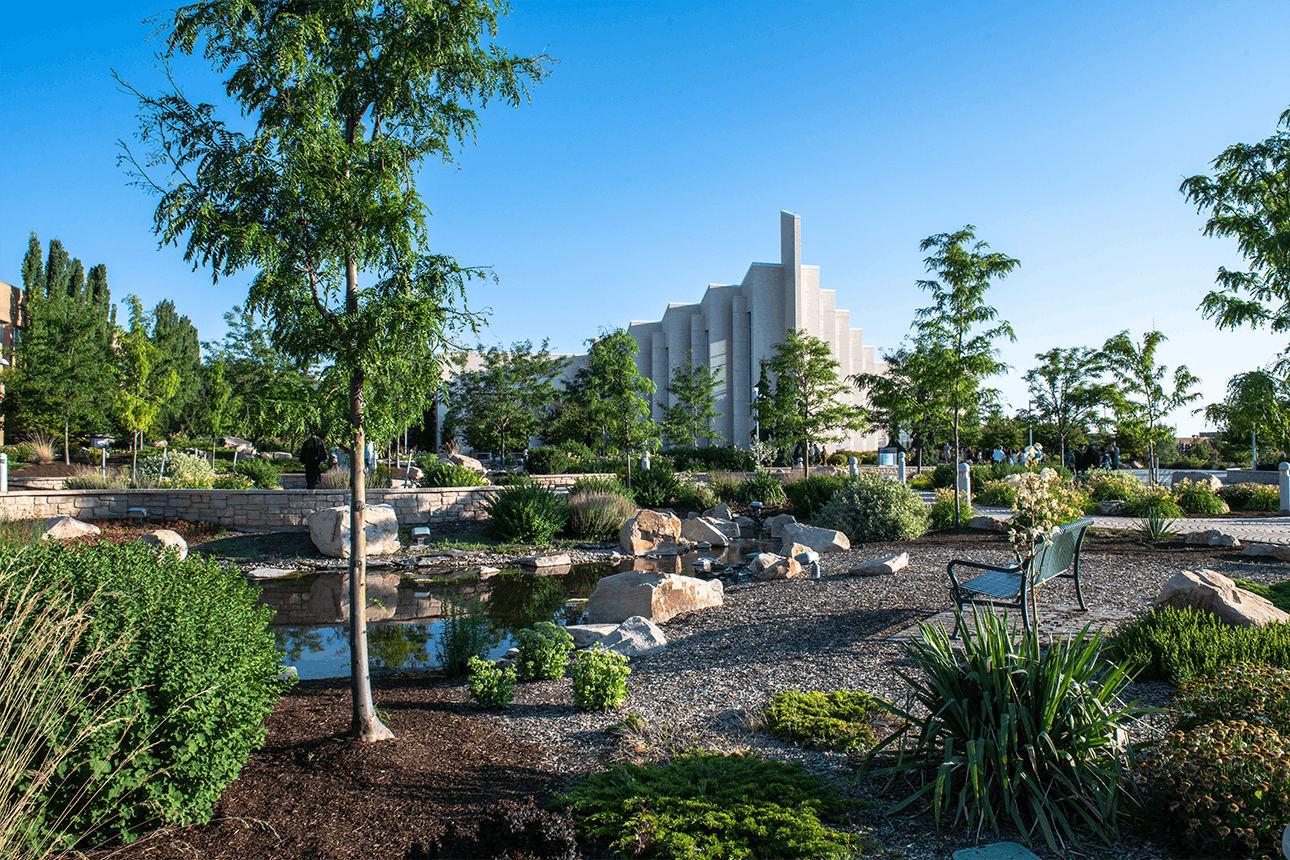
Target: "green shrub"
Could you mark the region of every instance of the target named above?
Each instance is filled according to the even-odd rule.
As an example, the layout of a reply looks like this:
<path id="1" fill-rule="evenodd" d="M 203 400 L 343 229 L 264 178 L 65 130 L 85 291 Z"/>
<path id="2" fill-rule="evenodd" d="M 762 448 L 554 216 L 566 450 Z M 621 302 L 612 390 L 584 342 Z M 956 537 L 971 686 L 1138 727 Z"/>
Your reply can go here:
<path id="1" fill-rule="evenodd" d="M 1220 721 L 1228 722 L 1240 720 L 1255 725 L 1269 727 L 1290 739 L 1290 670 L 1248 663 L 1238 663 L 1220 668 L 1212 675 L 1202 676 L 1179 688 L 1171 703 L 1171 709 L 1180 714 L 1175 730 L 1188 731 L 1200 725 Z"/>
<path id="2" fill-rule="evenodd" d="M 783 487 L 785 495 L 803 519 L 810 520 L 814 518 L 822 507 L 840 490 L 848 484 L 851 479 L 845 475 L 821 475 L 802 478 L 785 483 Z"/>
<path id="3" fill-rule="evenodd" d="M 915 539 L 926 532 L 929 519 L 928 508 L 913 491 L 896 481 L 870 471 L 859 475 L 833 497 L 821 510 L 814 523 L 818 526 L 842 531 L 852 542 L 865 543 Z"/>
<path id="4" fill-rule="evenodd" d="M 424 473 L 420 481 L 420 486 L 426 488 L 474 487 L 483 485 L 485 479 L 478 472 L 459 464 L 436 460 L 425 462 L 421 467 Z"/>
<path id="5" fill-rule="evenodd" d="M 487 614 L 484 605 L 477 597 L 464 605 L 450 598 L 446 602 L 446 614 L 442 623 L 437 648 L 437 656 L 444 673 L 450 677 L 466 674 L 471 657 L 484 658 L 500 640 Z"/>
<path id="6" fill-rule="evenodd" d="M 1111 500 L 1133 501 L 1144 491 L 1145 487 L 1139 479 L 1126 471 L 1096 468 L 1087 470 L 1081 478 L 1081 482 L 1092 500 L 1096 502 Z"/>
<path id="7" fill-rule="evenodd" d="M 1035 628 L 1015 639 L 1011 621 L 987 611 L 974 612 L 971 627 L 962 624 L 962 657 L 958 656 L 947 634 L 939 627 L 921 625 L 921 636 L 906 644 L 906 654 L 917 674 L 906 676 L 919 709 L 891 709 L 907 723 L 878 749 L 894 743 L 900 751 L 899 761 L 884 772 L 921 777 L 922 785 L 892 811 L 914 804 L 930 808 L 937 823 L 949 812 L 978 828 L 987 822 L 997 834 L 1001 823 L 1013 825 L 1028 839 L 1038 829 L 1051 849 L 1059 852 L 1059 841 L 1075 842 L 1078 828 L 1089 827 L 1109 844 L 1116 833 L 1125 761 L 1115 745 L 1122 726 L 1141 715 L 1138 709 L 1121 705 L 1117 698 L 1128 679 L 1119 667 L 1108 671 L 1097 661 L 1102 639 L 1085 628 L 1076 636 L 1042 644 Z"/>
<path id="8" fill-rule="evenodd" d="M 235 474 L 218 474 L 212 485 L 212 489 L 233 490 L 245 490 L 255 487 L 255 483 L 253 479 L 245 475 Z"/>
<path id="9" fill-rule="evenodd" d="M 631 672 L 626 657 L 596 645 L 589 649 L 578 651 L 574 656 L 572 671 L 572 684 L 575 703 L 584 710 L 604 710 L 617 707 L 628 698 L 627 679 Z"/>
<path id="10" fill-rule="evenodd" d="M 22 462 L 33 462 L 35 458 L 31 442 L 24 441 L 20 443 L 0 446 L 0 451 L 6 454 L 11 461 Z"/>
<path id="11" fill-rule="evenodd" d="M 1144 487 L 1134 499 L 1128 500 L 1126 514 L 1135 517 L 1145 517 L 1153 513 L 1162 517 L 1181 517 L 1184 513 L 1168 490 L 1162 486 Z"/>
<path id="12" fill-rule="evenodd" d="M 595 490 L 582 490 L 569 493 L 567 500 L 569 515 L 569 531 L 574 537 L 584 540 L 604 541 L 618 538 L 622 527 L 635 511 L 635 503 L 624 493 Z"/>
<path id="13" fill-rule="evenodd" d="M 931 489 L 936 489 L 947 488 L 953 486 L 955 479 L 956 470 L 953 464 L 946 463 L 942 463 L 937 465 L 931 474 Z"/>
<path id="14" fill-rule="evenodd" d="M 1203 514 L 1221 514 L 1229 512 L 1229 506 L 1206 481 L 1195 483 L 1184 479 L 1173 485 L 1172 496 L 1182 511 Z"/>
<path id="15" fill-rule="evenodd" d="M 911 489 L 918 490 L 930 490 L 934 489 L 933 482 L 933 476 L 931 472 L 926 472 L 921 474 L 916 474 L 908 478 L 908 485 Z"/>
<path id="16" fill-rule="evenodd" d="M 1275 485 L 1247 482 L 1223 487 L 1218 490 L 1219 496 L 1225 500 L 1231 509 L 1255 511 L 1278 511 L 1280 507 L 1279 488 Z"/>
<path id="17" fill-rule="evenodd" d="M 1163 606 L 1157 608 L 1119 629 L 1108 641 L 1106 657 L 1124 667 L 1136 680 L 1165 680 L 1180 686 L 1202 675 L 1212 675 L 1224 666 L 1241 662 L 1254 663 L 1281 668 L 1290 668 L 1290 624 L 1276 623 L 1250 628 L 1241 628 L 1228 625 L 1209 613 Z"/>
<path id="18" fill-rule="evenodd" d="M 467 667 L 470 673 L 468 688 L 470 697 L 483 707 L 498 709 L 508 707 L 513 699 L 516 671 L 512 668 L 500 669 L 494 661 L 487 660 L 472 655 L 467 662 Z"/>
<path id="19" fill-rule="evenodd" d="M 771 697 L 765 712 L 768 727 L 772 734 L 804 747 L 848 750 L 857 749 L 868 750 L 876 741 L 869 723 L 874 716 L 883 711 L 869 694 L 860 691 L 806 692 L 785 689 Z"/>
<path id="20" fill-rule="evenodd" d="M 59 826 L 70 844 L 106 820 L 109 826 L 91 835 L 93 841 L 114 834 L 128 839 L 145 827 L 207 821 L 216 801 L 265 737 L 264 721 L 281 690 L 279 657 L 266 626 L 274 611 L 257 603 L 258 593 L 236 570 L 193 556 L 180 563 L 172 553 L 159 558 L 149 547 L 137 544 L 66 547 L 44 542 L 18 551 L 0 549 L 0 568 L 20 569 L 35 589 L 59 588 L 90 612 L 93 626 L 72 651 L 77 659 L 103 643 L 129 637 L 119 657 L 92 673 L 93 698 L 69 703 L 50 737 L 77 737 L 97 722 L 100 729 L 88 735 L 36 802 L 50 820 L 71 809 Z M 86 802 L 82 791 L 98 783 L 98 794 Z M 7 605 L 0 616 L 14 617 Z"/>
<path id="21" fill-rule="evenodd" d="M 1240 588 L 1250 591 L 1271 601 L 1278 609 L 1290 613 L 1290 579 L 1270 586 L 1241 579 L 1233 579 L 1234 583 Z"/>
<path id="22" fill-rule="evenodd" d="M 490 476 L 491 485 L 500 487 L 505 486 L 526 486 L 537 485 L 537 481 L 531 476 L 523 472 L 507 472 Z"/>
<path id="23" fill-rule="evenodd" d="M 774 475 L 765 471 L 759 471 L 751 478 L 745 479 L 739 483 L 735 491 L 735 500 L 742 502 L 760 501 L 766 504 L 781 504 L 787 500 L 782 482 Z"/>
<path id="24" fill-rule="evenodd" d="M 708 487 L 718 501 L 727 503 L 737 501 L 741 482 L 737 476 L 726 473 L 715 473 L 708 476 Z"/>
<path id="25" fill-rule="evenodd" d="M 1209 723 L 1187 732 L 1176 732 L 1156 742 L 1142 758 L 1141 771 L 1146 815 L 1188 846 L 1192 852 L 1209 856 L 1275 857 L 1280 849 L 1282 832 L 1290 818 L 1290 739 L 1267 727 L 1238 721 Z"/>
<path id="26" fill-rule="evenodd" d="M 629 497 L 631 496 L 625 485 L 615 475 L 588 475 L 575 480 L 569 491 L 571 495 L 583 491 L 598 491 L 607 492 Z"/>
<path id="27" fill-rule="evenodd" d="M 559 447 L 551 446 L 546 446 L 529 450 L 525 466 L 529 474 L 567 474 L 586 470 L 579 468 L 579 459 Z"/>
<path id="28" fill-rule="evenodd" d="M 643 507 L 661 507 L 669 505 L 680 491 L 680 484 L 670 463 L 658 457 L 652 463 L 649 469 L 633 470 L 631 493 L 636 503 Z"/>
<path id="29" fill-rule="evenodd" d="M 929 512 L 929 519 L 931 528 L 942 529 L 952 526 L 954 521 L 954 491 L 949 487 L 936 490 L 935 498 Z M 976 514 L 966 494 L 959 493 L 960 523 L 966 524 Z"/>
<path id="30" fill-rule="evenodd" d="M 718 504 L 719 500 L 707 484 L 688 479 L 680 479 L 679 486 L 675 499 L 677 509 L 683 511 L 693 511 L 702 512 Z"/>
<path id="31" fill-rule="evenodd" d="M 216 474 L 212 465 L 207 460 L 177 451 L 165 453 L 163 473 L 163 457 L 159 455 L 152 456 L 139 462 L 135 475 L 135 482 L 141 487 L 167 487 L 205 489 L 212 488 Z"/>
<path id="32" fill-rule="evenodd" d="M 627 763 L 591 776 L 552 803 L 572 806 L 579 833 L 585 838 L 603 843 L 621 856 L 646 856 L 674 860 L 837 860 L 854 857 L 868 844 L 861 838 L 825 825 L 846 825 L 846 812 L 854 805 L 821 779 L 805 772 L 801 764 L 766 761 L 750 754 L 693 751 L 662 765 L 638 766 Z"/>
<path id="33" fill-rule="evenodd" d="M 521 676 L 527 680 L 544 680 L 561 678 L 565 674 L 573 647 L 573 637 L 567 630 L 550 622 L 539 622 L 532 627 L 519 630 L 515 635 L 519 652 L 519 667 Z"/>
<path id="34" fill-rule="evenodd" d="M 750 451 L 720 446 L 710 446 L 701 448 L 671 448 L 660 451 L 660 454 L 669 457 L 678 471 L 693 472 L 708 472 L 716 470 L 729 471 L 754 471 L 756 467 L 755 457 Z"/>
<path id="35" fill-rule="evenodd" d="M 280 485 L 280 473 L 272 461 L 256 458 L 248 458 L 238 462 L 235 470 L 237 474 L 242 475 L 251 479 L 255 488 L 262 489 L 278 489 Z"/>
<path id="36" fill-rule="evenodd" d="M 1017 487 L 1005 480 L 986 481 L 977 495 L 976 501 L 983 506 L 1000 507 L 1012 507 L 1016 501 L 1017 493 Z"/>
<path id="37" fill-rule="evenodd" d="M 569 514 L 566 502 L 545 488 L 534 486 L 516 486 L 503 488 L 483 505 L 490 517 L 488 532 L 499 540 L 515 543 L 548 543 L 567 523 Z"/>

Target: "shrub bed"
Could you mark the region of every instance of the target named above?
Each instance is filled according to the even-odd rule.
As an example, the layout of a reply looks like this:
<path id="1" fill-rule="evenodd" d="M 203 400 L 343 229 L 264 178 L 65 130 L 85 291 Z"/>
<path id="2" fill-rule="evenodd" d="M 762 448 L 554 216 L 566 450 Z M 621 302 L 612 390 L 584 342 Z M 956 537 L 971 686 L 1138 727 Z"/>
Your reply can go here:
<path id="1" fill-rule="evenodd" d="M 1228 625 L 1209 613 L 1164 606 L 1155 609 L 1118 630 L 1107 643 L 1106 657 L 1121 665 L 1138 680 L 1165 680 L 1177 685 L 1183 685 L 1202 675 L 1212 675 L 1226 665 L 1244 662 L 1290 669 L 1290 624 L 1270 624 L 1262 627 L 1240 628 Z"/>
<path id="2" fill-rule="evenodd" d="M 853 542 L 865 543 L 915 539 L 926 532 L 929 520 L 928 508 L 913 491 L 896 481 L 874 473 L 861 473 L 823 507 L 816 519 L 816 526 L 842 531 Z"/>
<path id="3" fill-rule="evenodd" d="M 783 489 L 786 496 L 803 519 L 812 520 L 829 500 L 840 490 L 848 484 L 851 479 L 845 475 L 820 475 L 802 478 L 784 483 Z"/>
<path id="4" fill-rule="evenodd" d="M 505 487 L 483 504 L 490 517 L 488 528 L 490 534 L 500 540 L 515 543 L 547 543 L 565 527 L 569 516 L 566 502 L 544 488 L 534 485 Z"/>

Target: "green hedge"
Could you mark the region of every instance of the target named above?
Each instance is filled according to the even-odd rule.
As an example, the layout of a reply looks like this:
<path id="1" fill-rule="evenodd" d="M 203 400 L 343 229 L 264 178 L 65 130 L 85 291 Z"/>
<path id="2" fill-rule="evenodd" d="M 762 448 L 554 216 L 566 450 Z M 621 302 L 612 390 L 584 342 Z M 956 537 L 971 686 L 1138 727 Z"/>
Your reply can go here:
<path id="1" fill-rule="evenodd" d="M 22 550 L 0 549 L 0 564 L 21 566 L 36 587 L 58 586 L 92 609 L 95 622 L 87 636 L 107 641 L 126 633 L 133 636 L 121 659 L 102 668 L 94 680 L 101 688 L 95 701 L 83 701 L 63 714 L 62 737 L 73 737 L 92 721 L 101 701 L 114 701 L 107 728 L 94 733 L 79 748 L 80 754 L 64 764 L 53 787 L 40 799 L 50 820 L 68 808 L 76 809 L 61 825 L 69 845 L 87 833 L 94 842 L 115 834 L 128 839 L 152 826 L 208 821 L 215 803 L 265 737 L 264 721 L 282 688 L 278 655 L 266 626 L 274 611 L 257 604 L 257 592 L 237 571 L 195 556 L 179 563 L 171 553 L 162 558 L 142 544 L 70 547 L 44 542 Z M 100 773 L 108 773 L 107 783 L 83 806 L 76 796 L 83 785 L 103 782 Z M 124 761 L 122 750 L 145 750 Z M 0 616 L 10 617 L 10 607 L 0 607 Z M 92 642 L 84 641 L 79 650 L 89 651 Z"/>
<path id="2" fill-rule="evenodd" d="M 674 464 L 677 471 L 697 472 L 718 471 L 748 472 L 755 471 L 757 467 L 756 459 L 750 451 L 726 447 L 710 446 L 703 448 L 673 448 L 661 450 L 660 454 L 669 458 Z"/>

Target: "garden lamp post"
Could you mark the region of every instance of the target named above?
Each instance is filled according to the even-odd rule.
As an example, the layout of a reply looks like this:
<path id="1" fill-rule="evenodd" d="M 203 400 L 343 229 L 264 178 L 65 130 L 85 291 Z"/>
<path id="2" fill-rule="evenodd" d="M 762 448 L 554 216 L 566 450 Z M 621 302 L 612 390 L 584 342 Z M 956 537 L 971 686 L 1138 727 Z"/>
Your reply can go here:
<path id="1" fill-rule="evenodd" d="M 1028 419 L 1029 429 L 1028 442 L 1029 446 L 1033 448 L 1033 409 L 1035 405 L 1035 401 L 1031 398 L 1028 402 Z"/>

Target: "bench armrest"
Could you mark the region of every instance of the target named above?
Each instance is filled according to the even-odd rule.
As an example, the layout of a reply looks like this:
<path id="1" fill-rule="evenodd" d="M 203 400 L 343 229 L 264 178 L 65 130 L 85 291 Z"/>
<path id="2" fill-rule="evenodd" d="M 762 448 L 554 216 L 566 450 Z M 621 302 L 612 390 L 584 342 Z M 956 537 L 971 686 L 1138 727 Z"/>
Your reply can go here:
<path id="1" fill-rule="evenodd" d="M 956 559 L 951 561 L 946 568 L 953 585 L 957 589 L 961 584 L 955 574 L 954 570 L 956 566 L 992 572 L 1011 573 L 1021 573 L 1029 564 L 1029 560 L 1004 566 L 991 565 L 982 563 Z"/>

